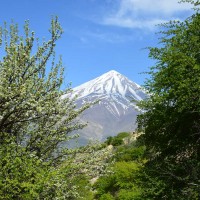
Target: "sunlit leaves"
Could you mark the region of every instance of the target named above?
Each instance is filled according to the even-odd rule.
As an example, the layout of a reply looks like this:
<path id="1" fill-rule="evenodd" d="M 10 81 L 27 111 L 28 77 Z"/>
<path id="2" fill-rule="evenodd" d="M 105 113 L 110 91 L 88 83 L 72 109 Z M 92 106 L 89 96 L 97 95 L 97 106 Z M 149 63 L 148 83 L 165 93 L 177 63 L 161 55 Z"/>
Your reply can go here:
<path id="1" fill-rule="evenodd" d="M 63 31 L 58 21 L 57 16 L 51 20 L 50 39 L 46 42 L 42 42 L 36 38 L 34 32 L 30 32 L 29 23 L 25 21 L 24 30 L 24 34 L 20 35 L 17 24 L 12 23 L 8 28 L 6 23 L 0 28 L 0 47 L 3 51 L 3 57 L 0 62 L 0 166 L 1 170 L 0 175 L 0 199 L 54 199 L 58 198 L 63 199 L 72 199 L 79 196 L 78 190 L 79 186 L 76 186 L 76 174 L 80 171 L 70 159 L 73 152 L 63 145 L 63 143 L 76 137 L 68 134 L 76 130 L 85 126 L 76 120 L 78 115 L 84 111 L 88 106 L 87 104 L 80 108 L 76 108 L 75 99 L 70 97 L 72 89 L 61 90 L 64 70 L 61 57 L 57 59 L 54 49 L 57 41 L 61 36 Z M 63 94 L 68 95 L 69 98 L 62 99 Z"/>
<path id="2" fill-rule="evenodd" d="M 139 104 L 146 112 L 142 114 L 138 117 L 139 128 L 146 132 L 142 137 L 147 148 L 153 155 L 151 160 L 148 165 L 151 176 L 159 177 L 166 185 L 161 198 L 182 199 L 186 198 L 191 199 L 198 199 L 194 197 L 198 189 L 199 185 L 197 181 L 199 172 L 199 157 L 200 125 L 200 100 L 199 96 L 200 90 L 200 71 L 199 64 L 200 34 L 199 30 L 200 24 L 200 14 L 197 12 L 183 22 L 170 22 L 164 25 L 163 37 L 160 40 L 162 47 L 149 48 L 150 52 L 150 57 L 158 61 L 155 66 L 150 69 L 151 78 L 146 84 L 147 89 L 149 89 L 151 96 L 146 100 Z M 195 1 L 188 1 L 194 4 Z M 191 186 L 191 183 L 195 185 L 195 187 Z"/>

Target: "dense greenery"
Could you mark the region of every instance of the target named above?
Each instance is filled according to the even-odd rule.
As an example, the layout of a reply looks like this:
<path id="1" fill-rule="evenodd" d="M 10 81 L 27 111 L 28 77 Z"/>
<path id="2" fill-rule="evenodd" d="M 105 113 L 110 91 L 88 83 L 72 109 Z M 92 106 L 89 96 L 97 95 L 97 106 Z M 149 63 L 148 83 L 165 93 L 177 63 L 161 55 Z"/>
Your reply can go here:
<path id="1" fill-rule="evenodd" d="M 115 145 L 113 151 L 114 156 L 110 162 L 110 167 L 107 167 L 106 174 L 100 177 L 94 186 L 96 190 L 96 199 L 106 200 L 123 199 L 125 200 L 140 199 L 142 192 L 142 187 L 140 187 L 140 175 L 142 172 L 144 165 L 146 161 L 144 154 L 145 150 L 145 147 L 137 144 L 133 138 L 132 134 L 123 132 L 125 133 L 119 133 L 116 137 L 112 137 L 112 141 L 119 141 L 119 138 L 123 137 L 123 141 L 118 144 L 118 145 L 114 142 Z M 110 143 L 110 136 L 106 142 L 106 143 Z"/>
<path id="2" fill-rule="evenodd" d="M 3 51 L 3 57 L 0 62 L 0 199 L 18 199 L 22 200 L 35 199 L 62 199 L 77 200 L 81 199 L 90 200 L 94 199 L 107 200 L 149 200 L 153 199 L 180 200 L 198 200 L 200 196 L 200 89 L 200 16 L 197 6 L 200 4 L 198 0 L 184 0 L 193 4 L 196 9 L 195 13 L 183 22 L 170 22 L 163 25 L 162 36 L 160 40 L 161 47 L 150 48 L 150 57 L 158 61 L 149 73 L 151 77 L 146 83 L 146 90 L 150 93 L 149 98 L 139 103 L 140 107 L 145 110 L 138 118 L 138 130 L 143 132 L 136 141 L 134 135 L 123 132 L 114 137 L 109 137 L 103 145 L 96 144 L 76 149 L 67 149 L 63 143 L 77 137 L 68 133 L 81 128 L 85 125 L 80 123 L 76 119 L 89 105 L 85 105 L 78 109 L 75 105 L 75 98 L 70 98 L 71 90 L 62 91 L 61 86 L 63 82 L 63 68 L 61 59 L 57 60 L 54 52 L 56 41 L 62 36 L 62 30 L 56 18 L 52 20 L 50 32 L 50 40 L 41 44 L 30 30 L 27 21 L 24 27 L 24 35 L 20 37 L 17 25 L 12 24 L 7 28 L 6 24 L 0 28 L 0 46 Z M 67 98 L 63 99 L 62 94 L 66 94 Z"/>
<path id="3" fill-rule="evenodd" d="M 171 22 L 163 25 L 164 29 L 160 42 L 162 46 L 158 48 L 150 48 L 150 57 L 157 60 L 156 66 L 152 67 L 150 72 L 151 78 L 146 84 L 146 89 L 151 93 L 150 98 L 140 104 L 140 105 L 146 112 L 138 117 L 139 128 L 146 132 L 141 138 L 146 146 L 149 153 L 149 161 L 146 166 L 146 173 L 150 178 L 157 177 L 158 181 L 162 182 L 162 188 L 156 187 L 160 191 L 158 195 L 151 194 L 151 190 L 156 189 L 149 185 L 146 189 L 145 199 L 199 199 L 200 197 L 200 107 L 200 55 L 200 16 L 198 8 L 195 13 L 183 22 Z M 188 1 L 198 6 L 199 1 Z"/>
<path id="4" fill-rule="evenodd" d="M 61 91 L 61 87 L 63 80 L 63 68 L 61 59 L 56 62 L 55 54 L 54 50 L 56 41 L 58 40 L 63 32 L 56 18 L 51 21 L 50 40 L 41 44 L 39 40 L 34 36 L 34 32 L 31 32 L 27 21 L 24 27 L 24 32 L 23 36 L 19 36 L 18 25 L 12 24 L 8 27 L 5 25 L 0 28 L 0 46 L 2 50 L 3 57 L 0 62 L 0 170 L 0 199 L 53 199 L 57 198 L 64 199 L 77 199 L 79 196 L 79 185 L 75 183 L 75 179 L 83 176 L 76 176 L 81 170 L 72 161 L 72 152 L 62 146 L 63 143 L 71 139 L 76 136 L 68 136 L 73 131 L 82 128 L 84 125 L 74 120 L 80 113 L 86 109 L 88 105 L 76 110 L 75 99 L 70 98 L 71 90 Z M 68 94 L 68 98 L 62 99 L 62 94 Z"/>
<path id="5" fill-rule="evenodd" d="M 120 133 L 116 136 L 115 137 L 109 136 L 106 141 L 107 144 L 110 145 L 117 146 L 123 144 L 123 139 L 127 137 L 127 136 L 130 134 L 126 132 L 122 132 Z"/>
<path id="6" fill-rule="evenodd" d="M 200 16 L 198 8 L 199 1 L 194 1 L 186 0 L 195 6 L 195 13 L 183 22 L 170 22 L 162 25 L 164 31 L 161 30 L 160 47 L 150 48 L 150 57 L 158 61 L 151 69 L 149 73 L 152 77 L 146 82 L 145 89 L 150 92 L 149 98 L 139 103 L 139 106 L 146 111 L 138 116 L 138 129 L 145 133 L 140 136 L 135 144 L 125 145 L 120 137 L 108 138 L 107 143 L 115 145 L 115 161 L 107 172 L 105 176 L 100 177 L 96 184 L 97 193 L 96 194 L 97 199 L 119 200 L 124 199 L 150 199 L 157 199 L 198 200 L 200 196 L 200 100 L 199 96 L 200 92 L 200 28 Z"/>

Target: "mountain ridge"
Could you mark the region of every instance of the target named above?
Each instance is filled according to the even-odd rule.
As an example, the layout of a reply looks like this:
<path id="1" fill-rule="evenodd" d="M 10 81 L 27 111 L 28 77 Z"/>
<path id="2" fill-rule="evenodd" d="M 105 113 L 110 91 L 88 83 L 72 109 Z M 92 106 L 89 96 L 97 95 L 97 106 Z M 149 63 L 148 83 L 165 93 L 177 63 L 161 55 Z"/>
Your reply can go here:
<path id="1" fill-rule="evenodd" d="M 124 85 L 121 84 L 124 82 L 128 82 L 135 86 L 135 88 L 140 88 L 141 90 L 141 86 L 140 86 L 136 83 L 131 81 L 125 76 L 114 70 L 112 70 L 100 76 L 85 83 L 81 84 L 81 85 L 74 88 L 73 87 L 73 91 L 76 93 L 78 92 L 76 91 L 85 90 L 89 93 L 84 93 L 84 95 L 77 98 L 81 98 L 84 96 L 88 95 L 88 94 L 93 92 L 103 94 L 101 93 L 106 93 L 108 94 L 117 92 L 124 96 L 125 95 L 125 91 L 128 89 L 126 85 L 124 89 Z M 141 100 L 141 98 L 137 96 L 136 99 Z M 133 90 L 132 92 L 134 92 Z"/>
<path id="2" fill-rule="evenodd" d="M 136 102 L 141 100 L 147 97 L 145 91 L 136 83 L 130 80 L 125 76 L 114 70 L 108 72 L 79 86 L 75 87 L 72 94 L 77 96 L 77 105 L 80 106 L 87 102 L 93 102 L 98 100 L 98 103 L 94 105 L 90 108 L 86 110 L 80 118 L 80 121 L 88 123 L 87 127 L 77 132 L 80 136 L 80 141 L 86 141 L 90 139 L 103 141 L 109 136 L 114 136 L 121 132 L 125 131 L 130 132 L 134 131 L 136 127 L 136 115 L 142 111 L 137 107 Z"/>

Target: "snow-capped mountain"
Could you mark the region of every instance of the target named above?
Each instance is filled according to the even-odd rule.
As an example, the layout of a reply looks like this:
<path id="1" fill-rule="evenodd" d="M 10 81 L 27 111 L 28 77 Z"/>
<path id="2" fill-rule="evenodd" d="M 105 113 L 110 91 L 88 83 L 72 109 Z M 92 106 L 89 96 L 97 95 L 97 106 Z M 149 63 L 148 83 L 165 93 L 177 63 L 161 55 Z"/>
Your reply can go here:
<path id="1" fill-rule="evenodd" d="M 88 126 L 82 130 L 78 132 L 80 135 L 80 141 L 83 143 L 89 139 L 96 139 L 101 141 L 105 140 L 109 136 L 113 136 L 123 131 L 133 131 L 136 127 L 135 121 L 137 115 L 140 111 L 138 107 L 136 106 L 136 102 L 142 100 L 147 96 L 142 88 L 137 84 L 131 81 L 126 77 L 119 73 L 113 70 L 112 70 L 102 75 L 73 89 L 74 95 L 78 95 L 77 103 L 78 105 L 82 104 L 86 102 L 91 102 L 99 100 L 99 102 L 84 112 L 80 119 L 84 122 L 88 122 Z"/>
<path id="2" fill-rule="evenodd" d="M 123 96 L 121 97 L 126 97 L 128 92 L 135 100 L 140 100 L 142 99 L 140 95 L 137 94 L 139 93 L 141 94 L 139 90 L 141 87 L 137 84 L 129 80 L 128 78 L 113 70 L 112 70 L 95 79 L 85 83 L 73 89 L 76 94 L 78 94 L 79 98 L 82 98 L 87 96 L 93 93 L 94 94 L 98 95 L 98 94 L 102 95 L 103 94 L 111 95 L 115 95 L 117 94 Z"/>

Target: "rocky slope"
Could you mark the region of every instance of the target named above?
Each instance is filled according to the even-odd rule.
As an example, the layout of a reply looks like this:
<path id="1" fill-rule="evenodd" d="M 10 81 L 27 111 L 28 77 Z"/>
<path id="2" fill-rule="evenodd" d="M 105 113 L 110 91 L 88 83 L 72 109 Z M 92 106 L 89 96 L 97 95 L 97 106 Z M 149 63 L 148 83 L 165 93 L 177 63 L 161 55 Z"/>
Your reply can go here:
<path id="1" fill-rule="evenodd" d="M 91 102 L 99 100 L 99 102 L 84 112 L 80 119 L 82 121 L 88 123 L 88 126 L 82 130 L 78 132 L 81 135 L 79 140 L 81 144 L 85 144 L 89 139 L 103 141 L 109 136 L 113 136 L 120 132 L 125 131 L 134 131 L 136 127 L 135 121 L 138 113 L 141 112 L 136 105 L 136 101 L 140 101 L 146 97 L 146 94 L 139 85 L 133 82 L 126 77 L 119 73 L 113 70 L 112 70 L 102 75 L 73 89 L 74 91 L 74 95 L 78 95 L 77 104 L 79 105 L 83 104 L 88 101 Z"/>

